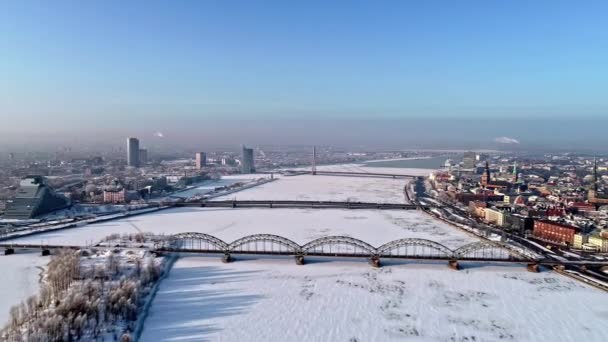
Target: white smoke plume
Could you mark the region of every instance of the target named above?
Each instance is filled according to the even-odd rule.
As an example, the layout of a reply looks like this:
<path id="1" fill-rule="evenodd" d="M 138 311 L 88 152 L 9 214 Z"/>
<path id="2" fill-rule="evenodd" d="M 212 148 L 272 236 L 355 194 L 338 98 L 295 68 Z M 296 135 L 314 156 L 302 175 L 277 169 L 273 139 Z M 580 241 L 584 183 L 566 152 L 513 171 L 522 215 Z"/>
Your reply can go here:
<path id="1" fill-rule="evenodd" d="M 493 140 L 496 142 L 502 144 L 520 144 L 519 140 L 510 137 L 506 137 L 502 136 L 504 137 L 498 137 Z"/>
<path id="2" fill-rule="evenodd" d="M 159 131 L 154 134 L 154 135 L 159 138 L 164 138 L 164 134 L 161 132 Z"/>

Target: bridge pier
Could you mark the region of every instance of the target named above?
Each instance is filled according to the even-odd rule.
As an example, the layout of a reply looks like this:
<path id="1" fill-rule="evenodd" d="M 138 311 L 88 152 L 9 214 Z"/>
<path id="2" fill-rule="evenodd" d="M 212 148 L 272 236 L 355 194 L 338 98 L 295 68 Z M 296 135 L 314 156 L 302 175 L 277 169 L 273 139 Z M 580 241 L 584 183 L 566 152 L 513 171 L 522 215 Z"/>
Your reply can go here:
<path id="1" fill-rule="evenodd" d="M 304 256 L 302 255 L 296 255 L 295 257 L 296 265 L 304 265 L 305 261 L 304 260 Z"/>
<path id="2" fill-rule="evenodd" d="M 448 263 L 448 267 L 454 270 L 460 270 L 461 268 L 457 260 L 449 260 Z"/>
<path id="3" fill-rule="evenodd" d="M 229 253 L 227 253 L 223 255 L 222 260 L 223 263 L 229 263 L 233 261 L 233 259 Z"/>
<path id="4" fill-rule="evenodd" d="M 540 266 L 538 264 L 534 263 L 527 264 L 527 267 L 526 267 L 529 272 L 537 273 L 540 272 Z"/>
<path id="5" fill-rule="evenodd" d="M 564 265 L 558 265 L 554 266 L 554 269 L 558 271 L 565 271 L 565 269 L 566 269 Z"/>
<path id="6" fill-rule="evenodd" d="M 11 255 L 15 253 L 14 249 L 12 248 L 6 248 L 4 252 L 4 255 Z"/>
<path id="7" fill-rule="evenodd" d="M 372 256 L 369 260 L 369 262 L 372 267 L 377 268 L 381 267 L 380 258 L 377 256 Z"/>
<path id="8" fill-rule="evenodd" d="M 49 256 L 51 254 L 50 249 L 42 249 L 41 254 L 41 256 Z"/>

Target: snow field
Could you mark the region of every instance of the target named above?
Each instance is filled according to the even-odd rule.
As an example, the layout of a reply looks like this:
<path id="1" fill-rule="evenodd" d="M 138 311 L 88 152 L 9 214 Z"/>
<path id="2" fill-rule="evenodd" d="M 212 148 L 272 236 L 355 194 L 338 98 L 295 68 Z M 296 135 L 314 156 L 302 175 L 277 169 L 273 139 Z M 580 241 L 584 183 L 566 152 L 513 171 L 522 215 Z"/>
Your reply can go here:
<path id="1" fill-rule="evenodd" d="M 602 328 L 608 321 L 608 302 L 603 292 L 552 272 L 530 273 L 520 266 L 495 266 L 473 267 L 460 271 L 449 270 L 444 264 L 407 264 L 373 269 L 363 261 L 343 261 L 321 262 L 298 266 L 291 260 L 242 260 L 222 265 L 216 258 L 186 257 L 178 260 L 168 277 L 161 284 L 146 321 L 141 341 L 383 341 L 399 340 L 424 341 L 575 341 L 608 341 L 608 331 Z"/>

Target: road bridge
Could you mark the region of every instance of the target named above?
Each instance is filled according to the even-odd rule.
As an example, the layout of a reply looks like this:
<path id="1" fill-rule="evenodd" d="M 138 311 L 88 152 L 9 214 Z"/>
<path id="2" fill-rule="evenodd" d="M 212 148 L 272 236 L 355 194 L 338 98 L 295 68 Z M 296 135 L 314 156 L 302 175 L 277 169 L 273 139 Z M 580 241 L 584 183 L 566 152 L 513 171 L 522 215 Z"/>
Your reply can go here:
<path id="1" fill-rule="evenodd" d="M 218 200 L 216 201 L 197 201 L 176 203 L 172 204 L 177 207 L 216 207 L 239 208 L 304 208 L 327 209 L 374 209 L 397 210 L 411 210 L 422 209 L 422 207 L 428 207 L 414 204 L 396 203 L 353 202 L 349 201 L 342 202 L 338 201 L 310 201 L 288 200 Z"/>
<path id="2" fill-rule="evenodd" d="M 420 175 L 395 174 L 389 173 L 365 172 L 339 171 L 324 171 L 318 170 L 314 171 L 300 170 L 286 170 L 283 172 L 287 175 L 294 175 L 292 176 L 300 175 L 316 175 L 339 176 L 366 177 L 370 177 L 391 178 L 395 179 L 400 178 L 416 178 Z"/>

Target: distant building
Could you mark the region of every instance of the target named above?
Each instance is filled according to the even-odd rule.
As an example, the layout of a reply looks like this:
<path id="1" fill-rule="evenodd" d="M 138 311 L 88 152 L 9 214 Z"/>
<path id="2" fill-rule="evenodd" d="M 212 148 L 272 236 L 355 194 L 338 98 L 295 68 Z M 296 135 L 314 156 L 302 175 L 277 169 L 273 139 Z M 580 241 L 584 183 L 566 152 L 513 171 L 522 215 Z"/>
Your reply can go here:
<path id="1" fill-rule="evenodd" d="M 481 217 L 485 218 L 485 210 L 487 207 L 487 203 L 482 201 L 470 201 L 469 204 L 469 210 L 473 216 L 477 217 Z"/>
<path id="2" fill-rule="evenodd" d="M 125 203 L 127 198 L 127 194 L 125 189 L 110 189 L 108 190 L 104 190 L 103 195 L 103 202 L 105 203 L 109 203 L 116 204 Z"/>
<path id="3" fill-rule="evenodd" d="M 602 193 L 599 190 L 599 185 L 597 161 L 595 158 L 594 162 L 593 173 L 593 183 L 588 192 L 588 202 L 594 205 L 597 210 L 604 205 L 608 205 L 608 194 Z"/>
<path id="4" fill-rule="evenodd" d="M 552 221 L 544 220 L 534 220 L 534 226 L 533 233 L 535 237 L 548 241 L 556 243 L 571 245 L 574 243 L 574 235 L 582 230 L 578 227 L 569 225 Z"/>
<path id="5" fill-rule="evenodd" d="M 595 234 L 589 236 L 588 243 L 597 247 L 598 252 L 607 253 L 608 251 L 608 238 L 602 236 L 598 234 L 596 236 Z"/>
<path id="6" fill-rule="evenodd" d="M 139 167 L 139 155 L 140 157 L 139 140 L 136 138 L 131 137 L 127 139 L 127 158 L 128 166 L 135 167 Z"/>
<path id="7" fill-rule="evenodd" d="M 526 232 L 533 231 L 534 227 L 534 219 L 530 217 L 514 214 L 509 213 L 505 215 L 505 225 L 508 226 L 510 231 L 519 235 L 524 236 Z"/>
<path id="8" fill-rule="evenodd" d="M 241 163 L 242 173 L 245 174 L 254 173 L 255 171 L 254 160 L 254 153 L 253 149 L 249 148 L 248 148 L 243 145 L 242 150 L 242 158 Z"/>
<path id="9" fill-rule="evenodd" d="M 69 207 L 71 203 L 69 199 L 57 193 L 50 187 L 46 183 L 44 177 L 40 176 L 28 176 L 20 181 L 20 186 L 15 197 L 7 202 L 7 206 L 5 214 L 5 219 L 31 219 L 51 212 Z"/>
<path id="10" fill-rule="evenodd" d="M 484 171 L 481 178 L 481 182 L 480 183 L 483 188 L 488 189 L 508 189 L 512 187 L 512 183 L 505 181 L 493 181 L 491 178 L 489 164 L 486 160 Z"/>
<path id="11" fill-rule="evenodd" d="M 199 170 L 206 166 L 206 160 L 207 162 L 206 153 L 202 152 L 197 152 L 195 156 L 196 162 L 196 168 Z"/>
<path id="12" fill-rule="evenodd" d="M 476 166 L 476 153 L 474 152 L 466 152 L 464 153 L 463 164 L 463 168 L 466 169 L 474 169 Z"/>
<path id="13" fill-rule="evenodd" d="M 504 200 L 504 196 L 500 195 L 488 195 L 484 193 L 480 194 L 468 193 L 456 193 L 456 200 L 468 206 L 471 201 L 495 202 L 501 202 Z"/>
<path id="14" fill-rule="evenodd" d="M 504 226 L 505 222 L 505 213 L 502 211 L 490 208 L 486 208 L 484 211 L 485 216 L 485 220 L 490 223 L 492 223 L 499 227 L 500 227 Z"/>
<path id="15" fill-rule="evenodd" d="M 587 234 L 577 233 L 574 235 L 573 242 L 573 247 L 577 249 L 582 249 L 583 247 L 583 245 L 587 244 L 589 240 L 589 235 Z"/>
<path id="16" fill-rule="evenodd" d="M 147 149 L 139 149 L 139 164 L 142 165 L 147 164 L 148 162 L 148 153 Z"/>
<path id="17" fill-rule="evenodd" d="M 14 152 L 13 154 L 12 152 L 8 154 L 10 155 L 8 156 L 10 161 L 13 161 L 15 158 Z"/>

